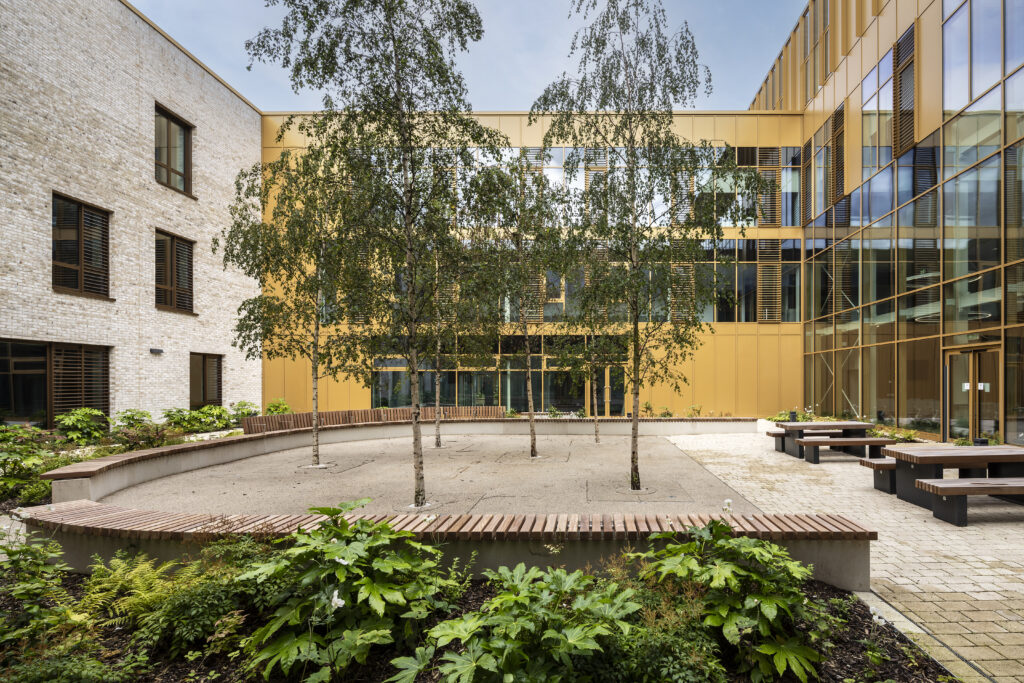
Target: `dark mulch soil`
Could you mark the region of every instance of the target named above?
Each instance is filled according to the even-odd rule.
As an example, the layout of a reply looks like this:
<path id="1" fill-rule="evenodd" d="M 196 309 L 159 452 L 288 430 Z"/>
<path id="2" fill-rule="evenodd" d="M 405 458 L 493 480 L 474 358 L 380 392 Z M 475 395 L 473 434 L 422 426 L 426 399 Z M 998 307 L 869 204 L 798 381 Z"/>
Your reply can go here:
<path id="1" fill-rule="evenodd" d="M 818 668 L 820 683 L 843 683 L 848 680 L 860 683 L 895 681 L 899 683 L 933 683 L 949 676 L 948 672 L 893 626 L 873 622 L 868 606 L 859 600 L 849 601 L 850 593 L 820 582 L 812 581 L 805 586 L 809 596 L 830 605 L 832 612 L 846 621 L 846 626 L 832 635 L 833 648 Z M 180 658 L 172 662 L 155 662 L 152 670 L 146 674 L 146 680 L 155 683 L 201 682 L 215 680 L 219 683 L 231 683 L 242 680 L 236 664 L 223 655 L 201 661 L 189 662 Z M 389 661 L 409 653 L 392 648 L 376 649 L 365 665 L 350 669 L 343 680 L 353 683 L 380 683 L 396 673 Z M 102 659 L 113 662 L 130 650 L 131 632 L 108 628 L 100 635 L 103 650 Z M 495 591 L 483 582 L 474 582 L 462 597 L 455 612 L 446 617 L 451 618 L 479 608 Z M 81 598 L 85 576 L 70 574 L 65 576 L 64 587 L 76 598 Z M 866 655 L 868 641 L 881 655 L 882 661 L 874 665 Z M 423 681 L 431 683 L 439 680 L 437 673 Z M 0 611 L 14 606 L 0 604 Z M 786 677 L 785 681 L 796 681 L 794 677 Z M 736 683 L 747 679 L 735 678 Z"/>
<path id="2" fill-rule="evenodd" d="M 825 661 L 819 664 L 818 671 L 821 683 L 842 683 L 848 680 L 859 682 L 892 680 L 901 683 L 933 683 L 950 676 L 949 672 L 928 656 L 914 643 L 891 624 L 876 624 L 866 604 L 858 599 L 849 603 L 848 611 L 842 615 L 846 621 L 846 627 L 832 635 L 834 647 Z M 833 599 L 847 599 L 851 594 L 822 582 L 812 581 L 805 586 L 808 595 L 823 602 Z M 864 641 L 871 641 L 884 660 L 876 665 L 868 660 Z"/>

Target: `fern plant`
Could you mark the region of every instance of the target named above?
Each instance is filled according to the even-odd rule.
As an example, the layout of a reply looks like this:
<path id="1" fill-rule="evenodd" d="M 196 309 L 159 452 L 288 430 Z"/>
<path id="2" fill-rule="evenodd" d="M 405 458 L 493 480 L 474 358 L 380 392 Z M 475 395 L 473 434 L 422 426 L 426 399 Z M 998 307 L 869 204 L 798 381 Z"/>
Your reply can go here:
<path id="1" fill-rule="evenodd" d="M 172 561 L 161 563 L 143 554 L 132 556 L 121 550 L 106 565 L 97 556 L 78 607 L 101 621 L 101 625 L 135 628 L 142 618 L 156 610 L 173 592 L 199 580 L 200 571 L 197 564 L 180 564 Z"/>

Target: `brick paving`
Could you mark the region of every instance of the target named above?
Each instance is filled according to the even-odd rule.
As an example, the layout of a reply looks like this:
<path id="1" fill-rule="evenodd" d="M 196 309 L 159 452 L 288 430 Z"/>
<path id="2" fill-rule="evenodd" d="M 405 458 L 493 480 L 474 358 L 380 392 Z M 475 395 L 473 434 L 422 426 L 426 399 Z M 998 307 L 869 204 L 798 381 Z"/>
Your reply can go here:
<path id="1" fill-rule="evenodd" d="M 760 436 L 725 434 L 669 437 L 679 448 L 765 512 L 841 513 L 879 532 L 879 540 L 872 544 L 872 590 L 920 628 L 921 633 L 907 633 L 954 674 L 969 682 L 994 680 L 1003 683 L 1024 683 L 1024 507 L 986 497 L 972 497 L 968 504 L 968 527 L 959 528 L 933 518 L 930 512 L 872 488 L 872 471 L 858 465 L 857 458 L 822 450 L 820 466 L 811 465 L 774 450 L 771 438 Z"/>

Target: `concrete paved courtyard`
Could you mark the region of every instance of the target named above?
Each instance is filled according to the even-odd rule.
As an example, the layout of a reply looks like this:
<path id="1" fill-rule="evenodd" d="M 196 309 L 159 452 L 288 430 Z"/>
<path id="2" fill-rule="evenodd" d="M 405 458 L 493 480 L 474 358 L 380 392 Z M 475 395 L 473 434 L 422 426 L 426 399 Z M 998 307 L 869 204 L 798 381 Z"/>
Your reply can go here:
<path id="1" fill-rule="evenodd" d="M 427 497 L 432 511 L 448 513 L 562 513 L 625 512 L 660 513 L 721 512 L 725 499 L 731 499 L 734 513 L 757 513 L 757 508 L 663 437 L 641 437 L 641 482 L 649 489 L 640 496 L 629 491 L 629 438 L 608 435 L 596 446 L 591 436 L 538 436 L 539 459 L 530 461 L 527 436 L 446 436 L 443 448 L 424 447 L 424 467 Z M 117 492 L 102 501 L 112 504 L 170 511 L 191 510 L 221 514 L 241 513 L 298 514 L 310 508 L 367 497 L 374 499 L 364 510 L 373 513 L 407 512 L 413 496 L 411 437 L 325 445 L 321 450 L 322 470 L 309 469 L 309 449 L 283 451 L 163 478 Z M 423 440 L 433 446 L 432 431 Z"/>
<path id="2" fill-rule="evenodd" d="M 812 465 L 775 451 L 771 438 L 738 434 L 668 437 L 687 455 L 730 484 L 748 500 L 766 512 L 841 513 L 878 532 L 880 538 L 872 544 L 872 590 L 915 624 L 910 635 L 953 673 L 971 683 L 992 680 L 1008 683 L 1024 682 L 1024 507 L 986 497 L 972 497 L 968 505 L 968 527 L 957 527 L 934 519 L 930 512 L 872 488 L 872 471 L 860 466 L 856 458 L 823 450 L 820 465 Z"/>
<path id="3" fill-rule="evenodd" d="M 873 489 L 872 473 L 850 456 L 822 451 L 822 465 L 815 466 L 774 451 L 772 440 L 764 436 L 765 422 L 757 434 L 726 434 L 641 438 L 641 476 L 652 491 L 639 496 L 628 492 L 628 437 L 604 437 L 597 447 L 589 437 L 539 437 L 540 461 L 529 461 L 526 437 L 466 436 L 445 438 L 446 449 L 425 448 L 426 486 L 434 511 L 451 513 L 554 512 L 719 512 L 725 499 L 731 498 L 734 512 L 842 514 L 880 533 L 872 546 L 872 589 L 908 621 L 896 622 L 952 672 L 969 682 L 1024 683 L 1024 507 L 981 496 L 969 502 L 969 527 L 959 528 L 934 519 L 930 512 Z M 326 470 L 307 470 L 308 450 L 286 451 L 161 479 L 118 492 L 103 501 L 113 504 L 171 511 L 299 513 L 312 506 L 371 496 L 370 512 L 404 512 L 411 498 L 411 438 L 325 445 L 322 456 Z"/>

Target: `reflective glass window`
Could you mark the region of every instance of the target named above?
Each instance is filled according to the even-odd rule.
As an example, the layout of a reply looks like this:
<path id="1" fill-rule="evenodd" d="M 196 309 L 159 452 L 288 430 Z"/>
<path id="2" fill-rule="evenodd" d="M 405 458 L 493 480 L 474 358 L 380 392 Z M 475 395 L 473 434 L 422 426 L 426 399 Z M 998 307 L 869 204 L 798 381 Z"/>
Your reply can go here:
<path id="1" fill-rule="evenodd" d="M 834 355 L 836 386 L 836 416 L 845 419 L 856 419 L 860 417 L 860 364 L 861 354 L 859 349 L 838 350 Z"/>
<path id="2" fill-rule="evenodd" d="M 999 220 L 1000 196 L 1000 161 L 998 155 L 980 165 L 945 183 L 943 187 L 944 234 L 943 238 L 944 264 L 944 278 L 951 279 L 999 264 L 1000 236 Z"/>
<path id="3" fill-rule="evenodd" d="M 801 267 L 799 263 L 784 264 L 781 270 L 782 310 L 782 322 L 800 322 L 800 275 Z"/>
<path id="4" fill-rule="evenodd" d="M 1001 324 L 1002 304 L 1002 292 L 1000 270 L 993 270 L 974 276 L 958 280 L 944 285 L 944 309 L 943 324 L 945 333 L 964 332 Z"/>
<path id="5" fill-rule="evenodd" d="M 947 116 L 961 110 L 969 101 L 969 3 L 961 7 L 943 26 L 943 107 Z"/>
<path id="6" fill-rule="evenodd" d="M 972 105 L 961 114 L 945 125 L 943 134 L 944 156 L 944 177 L 948 178 L 996 151 L 1001 145 L 1001 128 L 1002 120 L 1000 88 L 996 88 Z"/>
<path id="7" fill-rule="evenodd" d="M 933 287 L 928 289 L 919 290 L 910 294 L 899 297 L 898 302 L 898 334 L 901 339 L 935 335 L 939 333 L 940 313 L 940 287 Z"/>
<path id="8" fill-rule="evenodd" d="M 1007 74 L 1024 61 L 1024 0 L 1005 0 L 1005 69 Z"/>
<path id="9" fill-rule="evenodd" d="M 893 251 L 893 229 L 888 226 L 873 226 L 863 230 L 861 242 L 862 260 L 861 268 L 862 278 L 862 301 L 869 302 L 892 296 L 894 292 L 894 283 L 895 267 Z"/>
<path id="10" fill-rule="evenodd" d="M 893 209 L 894 198 L 893 177 L 891 165 L 878 173 L 869 181 L 867 191 L 863 194 L 864 204 L 864 216 L 865 222 L 872 223 L 880 219 Z"/>
<path id="11" fill-rule="evenodd" d="M 834 415 L 834 386 L 833 353 L 818 353 L 813 356 L 813 410 L 817 415 L 830 416 Z"/>
<path id="12" fill-rule="evenodd" d="M 1001 77 L 1001 28 L 1002 0 L 971 0 L 971 69 L 972 99 L 977 97 Z"/>
<path id="13" fill-rule="evenodd" d="M 936 338 L 900 343 L 898 347 L 898 420 L 899 426 L 936 435 L 940 431 L 941 401 L 940 376 L 940 341 Z"/>
<path id="14" fill-rule="evenodd" d="M 1006 235 L 1005 250 L 1007 263 L 1024 258 L 1024 140 L 1008 148 L 1004 151 L 1005 160 L 1005 179 L 1004 183 L 1005 193 L 1004 203 L 1005 207 Z"/>
<path id="15" fill-rule="evenodd" d="M 1006 299 L 1005 314 L 1006 324 L 1024 323 L 1024 263 L 1015 265 L 1005 268 L 1006 285 L 1005 283 Z"/>
<path id="16" fill-rule="evenodd" d="M 895 417 L 895 345 L 887 344 L 863 348 L 863 376 L 862 385 L 863 407 L 863 419 L 880 424 L 893 424 Z"/>
<path id="17" fill-rule="evenodd" d="M 1006 137 L 1007 142 L 1013 142 L 1024 135 L 1024 70 L 1023 68 L 1005 81 L 1006 101 L 1005 99 Z"/>
<path id="18" fill-rule="evenodd" d="M 1005 437 L 1008 442 L 1024 446 L 1024 327 L 1006 329 L 1005 360 L 1005 402 L 1006 422 Z"/>
<path id="19" fill-rule="evenodd" d="M 893 341 L 895 340 L 895 302 L 891 298 L 868 306 L 863 309 L 863 344 L 870 344 Z"/>
<path id="20" fill-rule="evenodd" d="M 897 245 L 898 271 L 896 280 L 900 291 L 909 291 L 937 284 L 941 278 L 940 267 L 940 231 L 938 221 L 938 190 L 933 190 L 901 208 L 897 213 Z"/>

